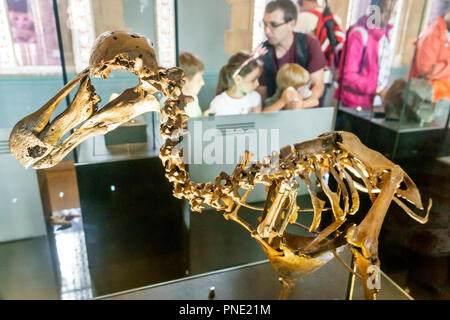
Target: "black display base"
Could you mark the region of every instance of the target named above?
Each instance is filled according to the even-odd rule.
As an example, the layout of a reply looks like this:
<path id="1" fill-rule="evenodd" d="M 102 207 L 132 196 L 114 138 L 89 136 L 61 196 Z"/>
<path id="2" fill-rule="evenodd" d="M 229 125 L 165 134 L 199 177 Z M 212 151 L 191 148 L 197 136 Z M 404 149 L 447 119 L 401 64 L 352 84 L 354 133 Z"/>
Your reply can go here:
<path id="1" fill-rule="evenodd" d="M 338 111 L 336 125 L 336 130 L 348 131 L 357 135 L 365 145 L 381 153 L 392 160 L 403 160 L 413 158 L 444 156 L 450 155 L 450 138 L 445 128 L 445 122 L 440 123 L 434 122 L 424 126 L 417 123 L 403 124 L 398 121 L 390 120 L 374 117 L 375 113 L 359 112 L 355 109 L 341 107 Z"/>
<path id="2" fill-rule="evenodd" d="M 189 268 L 187 228 L 183 216 L 183 201 L 173 197 L 171 184 L 166 180 L 160 158 L 153 157 L 143 159 L 85 164 L 76 167 L 87 252 L 93 287 L 95 291 L 94 296 L 101 295 L 183 277 Z"/>

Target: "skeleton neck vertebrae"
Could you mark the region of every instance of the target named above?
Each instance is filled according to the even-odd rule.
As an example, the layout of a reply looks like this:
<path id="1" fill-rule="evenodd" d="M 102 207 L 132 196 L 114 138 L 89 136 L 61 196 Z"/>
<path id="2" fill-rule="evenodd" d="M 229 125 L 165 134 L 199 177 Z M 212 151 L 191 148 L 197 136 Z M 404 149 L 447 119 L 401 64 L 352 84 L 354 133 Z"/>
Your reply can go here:
<path id="1" fill-rule="evenodd" d="M 294 285 L 296 278 L 314 271 L 327 262 L 344 246 L 349 245 L 364 284 L 366 298 L 374 299 L 378 287 L 369 284 L 373 273 L 380 264 L 378 257 L 378 236 L 385 216 L 393 199 L 407 214 L 420 223 L 426 223 L 431 205 L 431 200 L 424 218 L 418 215 L 403 201 L 423 211 L 420 194 L 415 184 L 403 170 L 379 153 L 364 146 L 355 135 L 347 132 L 332 132 L 324 134 L 316 139 L 285 147 L 260 162 L 252 161 L 252 155 L 248 152 L 244 153 L 240 162 L 231 174 L 223 172 L 211 183 L 198 183 L 191 181 L 184 162 L 180 141 L 184 134 L 183 123 L 188 119 L 183 109 L 192 99 L 182 93 L 183 72 L 177 68 L 164 69 L 158 66 L 155 54 L 148 40 L 140 35 L 121 32 L 106 32 L 97 39 L 91 55 L 89 68 L 80 73 L 39 110 L 18 122 L 11 133 L 10 142 L 10 151 L 25 167 L 44 168 L 55 165 L 80 143 L 90 137 L 108 132 L 139 115 L 150 111 L 161 112 L 163 120 L 160 129 L 161 136 L 166 140 L 160 151 L 160 157 L 165 168 L 166 176 L 173 184 L 175 197 L 188 199 L 193 211 L 201 212 L 206 205 L 225 212 L 224 218 L 240 223 L 261 246 L 281 278 L 282 286 L 281 298 L 285 298 Z M 128 89 L 98 111 L 99 98 L 90 82 L 90 75 L 106 79 L 111 71 L 117 69 L 127 70 L 137 75 L 139 82 L 136 87 Z M 372 205 L 359 225 L 345 225 L 349 215 L 361 214 L 359 192 L 368 193 Z M 266 185 L 267 197 L 263 209 L 246 204 L 247 197 L 257 184 Z M 306 227 L 296 222 L 299 214 L 313 214 L 312 224 L 307 228 L 312 236 L 302 236 L 287 232 L 288 225 Z M 69 107 L 50 123 L 50 118 L 58 105 L 79 83 L 78 91 Z M 312 209 L 299 207 L 296 200 L 300 182 L 305 184 L 311 197 Z M 261 214 L 257 225 L 253 226 L 238 215 L 238 211 L 243 205 Z M 332 211 L 333 221 L 328 225 L 322 226 L 322 215 L 323 211 Z M 69 130 L 75 130 L 66 140 L 60 141 Z M 167 98 L 160 106 L 161 95 Z M 332 187 L 330 180 L 335 182 Z"/>

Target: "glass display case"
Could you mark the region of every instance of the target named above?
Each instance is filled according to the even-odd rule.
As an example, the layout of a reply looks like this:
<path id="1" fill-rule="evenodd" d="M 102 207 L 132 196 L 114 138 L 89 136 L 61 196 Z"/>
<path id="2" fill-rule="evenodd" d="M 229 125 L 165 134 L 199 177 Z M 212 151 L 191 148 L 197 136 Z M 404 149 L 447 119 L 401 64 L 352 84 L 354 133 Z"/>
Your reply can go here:
<path id="1" fill-rule="evenodd" d="M 403 264 L 409 265 L 407 276 L 409 282 L 416 282 L 437 292 L 444 292 L 448 253 L 448 223 L 449 199 L 447 195 L 449 188 L 449 119 L 450 115 L 448 57 L 450 44 L 448 35 L 449 17 L 448 1 L 397 1 L 385 9 L 386 23 L 381 29 L 385 33 L 377 45 L 378 55 L 371 56 L 369 52 L 371 28 L 360 21 L 375 21 L 378 13 L 370 7 L 370 1 L 359 1 L 350 10 L 352 18 L 346 21 L 349 27 L 347 35 L 348 54 L 344 48 L 339 77 L 336 84 L 338 88 L 336 113 L 337 117 L 335 129 L 353 132 L 367 145 L 401 166 L 415 182 L 421 191 L 423 200 L 432 198 L 433 202 L 429 222 L 423 226 L 411 221 L 394 205 L 386 217 L 380 237 L 380 244 L 387 254 L 380 258 L 388 261 L 393 255 L 397 258 L 394 270 Z M 380 20 L 383 25 L 383 9 Z M 369 35 L 368 41 L 363 35 Z"/>
<path id="2" fill-rule="evenodd" d="M 239 51 L 250 52 L 267 37 L 262 21 L 267 0 L 0 0 L 0 93 L 4 99 L 0 113 L 0 181 L 4 182 L 0 196 L 0 257 L 0 296 L 5 299 L 81 299 L 102 298 L 123 299 L 179 296 L 189 285 L 196 289 L 214 280 L 228 291 L 235 278 L 273 277 L 273 281 L 258 283 L 256 299 L 277 298 L 277 279 L 258 243 L 240 225 L 224 219 L 223 214 L 207 206 L 201 214 L 192 211 L 187 201 L 175 198 L 158 153 L 164 141 L 160 136 L 161 116 L 153 111 L 137 117 L 106 134 L 91 137 L 78 146 L 59 164 L 51 168 L 26 170 L 11 156 L 8 141 L 11 130 L 18 121 L 41 107 L 75 76 L 87 67 L 94 40 L 105 31 L 124 31 L 143 35 L 151 41 L 160 66 L 167 68 L 181 65 L 180 54 L 189 52 L 201 61 L 201 89 L 196 93 L 200 114 L 185 124 L 193 137 L 199 134 L 204 144 L 200 152 L 203 156 L 212 140 L 204 132 L 212 128 L 234 139 L 242 138 L 244 149 L 256 142 L 256 157 L 261 160 L 273 150 L 314 138 L 326 131 L 343 130 L 356 134 L 363 143 L 400 165 L 418 185 L 424 199 L 433 198 L 429 224 L 418 226 L 392 205 L 380 235 L 380 255 L 384 268 L 383 285 L 387 290 L 380 299 L 409 299 L 416 294 L 402 290 L 413 280 L 440 293 L 446 285 L 443 279 L 448 252 L 449 172 L 449 145 L 450 88 L 447 69 L 450 56 L 423 49 L 431 47 L 428 37 L 445 24 L 446 0 L 407 0 L 385 1 L 391 5 L 381 9 L 369 0 L 328 0 L 345 34 L 345 40 L 337 50 L 335 66 L 328 69 L 334 77 L 327 86 L 321 108 L 229 115 L 207 114 L 215 97 L 222 67 Z M 349 271 L 334 260 L 318 273 L 302 280 L 317 296 L 297 290 L 292 299 L 348 299 Z M 127 89 L 137 85 L 138 77 L 126 71 L 113 71 L 107 79 L 90 78 L 100 98 L 99 110 Z M 212 182 L 221 171 L 232 173 L 242 151 L 238 146 L 237 157 L 222 164 L 187 164 L 190 174 L 200 182 Z M 265 206 L 266 189 L 262 186 L 250 198 L 250 207 L 241 209 L 240 215 L 256 226 L 259 221 L 252 208 Z M 313 207 L 306 186 L 301 186 L 297 202 L 307 208 Z M 70 106 L 76 92 L 76 88 L 60 103 L 51 120 Z M 323 292 L 328 273 L 340 274 L 329 295 Z M 247 285 L 238 285 L 236 296 L 243 299 L 254 293 Z M 313 215 L 301 215 L 298 222 L 304 225 L 312 224 Z M 369 199 L 364 199 L 360 210 L 366 213 L 370 206 Z M 193 299 L 208 299 L 208 292 L 193 295 Z M 185 139 L 186 152 L 197 152 Z M 446 49 L 450 42 L 447 34 L 441 38 Z M 255 139 L 247 134 L 249 129 L 259 134 Z M 358 283 L 355 298 L 363 297 Z M 402 289 L 391 280 L 390 276 L 401 282 Z M 217 297 L 233 298 L 223 291 Z M 322 215 L 326 221 L 332 218 L 329 212 Z M 348 250 L 343 257 L 351 264 Z M 296 229 L 303 236 L 311 233 Z"/>
<path id="3" fill-rule="evenodd" d="M 445 95 L 446 79 L 435 79 L 435 77 L 446 77 L 445 72 L 440 63 L 445 63 L 445 51 L 448 45 L 444 31 L 442 42 L 425 49 L 431 40 L 429 35 L 436 27 L 437 19 L 443 23 L 446 1 L 421 1 L 413 4 L 408 1 L 396 1 L 388 11 L 389 21 L 385 23 L 385 35 L 375 45 L 379 51 L 377 57 L 372 57 L 365 50 L 371 45 L 370 36 L 370 27 L 365 28 L 361 27 L 361 20 L 375 18 L 378 13 L 370 8 L 370 1 L 361 1 L 353 9 L 352 20 L 353 30 L 347 35 L 347 39 L 355 39 L 353 45 L 357 46 L 362 41 L 359 53 L 350 46 L 351 55 L 343 51 L 341 74 L 338 81 L 338 111 L 336 129 L 355 132 L 369 146 L 381 152 L 392 160 L 398 160 L 419 157 L 448 156 L 448 142 L 447 134 L 449 114 L 449 102 Z M 380 67 L 372 67 L 377 58 Z M 435 75 L 430 71 L 436 65 Z M 369 36 L 369 41 L 361 35 Z"/>

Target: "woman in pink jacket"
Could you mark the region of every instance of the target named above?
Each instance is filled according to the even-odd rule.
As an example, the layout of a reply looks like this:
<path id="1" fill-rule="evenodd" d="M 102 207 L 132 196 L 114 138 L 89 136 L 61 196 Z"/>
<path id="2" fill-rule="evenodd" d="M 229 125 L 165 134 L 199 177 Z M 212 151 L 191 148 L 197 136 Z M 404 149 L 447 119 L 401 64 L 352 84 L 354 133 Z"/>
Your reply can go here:
<path id="1" fill-rule="evenodd" d="M 373 106 L 376 95 L 381 94 L 386 88 L 388 83 L 390 68 L 390 63 L 384 64 L 390 57 L 389 32 L 392 28 L 392 25 L 388 24 L 395 5 L 396 0 L 374 0 L 371 5 L 378 4 L 380 9 L 380 19 L 375 18 L 367 15 L 360 18 L 358 22 L 349 29 L 342 53 L 340 62 L 338 88 L 335 93 L 335 98 L 341 101 L 343 105 L 354 108 L 360 106 Z"/>

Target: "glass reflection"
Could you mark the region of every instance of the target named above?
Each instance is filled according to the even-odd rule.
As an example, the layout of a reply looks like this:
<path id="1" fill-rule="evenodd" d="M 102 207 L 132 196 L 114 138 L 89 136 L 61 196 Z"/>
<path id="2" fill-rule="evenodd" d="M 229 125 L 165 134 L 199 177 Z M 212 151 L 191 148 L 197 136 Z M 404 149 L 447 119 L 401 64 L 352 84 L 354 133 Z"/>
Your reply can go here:
<path id="1" fill-rule="evenodd" d="M 7 11 L 10 33 L 6 31 L 8 28 L 3 29 L 6 33 L 2 37 L 2 48 L 9 48 L 14 50 L 7 59 L 1 59 L 2 73 L 22 73 L 39 72 L 48 73 L 60 71 L 60 58 L 52 4 L 51 0 L 40 1 L 32 0 L 8 0 L 0 4 L 0 13 Z M 2 24 L 7 26 L 8 22 Z"/>
<path id="2" fill-rule="evenodd" d="M 71 30 L 70 34 L 72 38 L 72 45 L 74 64 L 76 72 L 80 72 L 88 66 L 89 64 L 90 49 L 95 39 L 93 15 L 92 13 L 91 2 L 87 0 L 70 0 L 66 2 L 66 9 L 67 19 L 65 25 Z"/>
<path id="3" fill-rule="evenodd" d="M 56 229 L 54 236 L 56 248 L 56 252 L 58 261 L 58 272 L 60 279 L 60 292 L 62 300 L 79 300 L 90 299 L 94 296 L 90 277 L 84 231 L 82 227 L 81 217 L 75 217 L 71 222 L 71 228 L 68 230 L 60 230 Z M 79 216 L 81 212 L 80 209 L 73 209 L 68 212 L 63 212 L 64 216 L 72 215 Z"/>
<path id="4" fill-rule="evenodd" d="M 445 126 L 447 119 L 450 95 L 450 5 L 448 1 L 434 1 L 431 6 L 426 28 L 417 39 L 415 56 L 411 68 L 410 73 L 411 79 L 405 99 L 405 117 L 404 122 L 415 122 L 420 124 L 420 126 L 436 124 L 439 126 Z"/>

